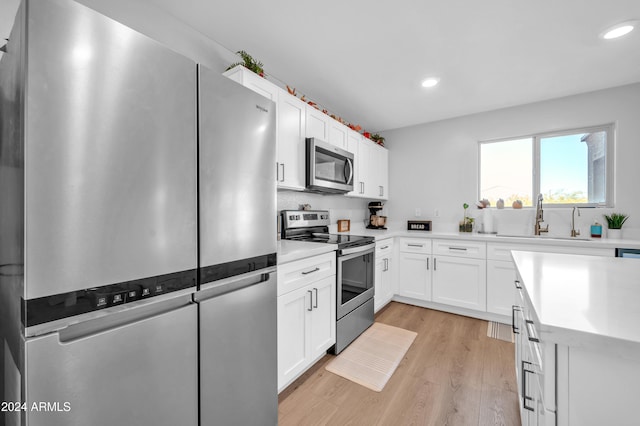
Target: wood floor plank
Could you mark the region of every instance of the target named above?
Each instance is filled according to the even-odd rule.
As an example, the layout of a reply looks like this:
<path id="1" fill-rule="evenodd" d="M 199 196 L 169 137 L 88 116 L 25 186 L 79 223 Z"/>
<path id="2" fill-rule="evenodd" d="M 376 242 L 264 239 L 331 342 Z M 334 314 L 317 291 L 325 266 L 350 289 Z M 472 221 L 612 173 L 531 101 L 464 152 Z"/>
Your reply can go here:
<path id="1" fill-rule="evenodd" d="M 327 355 L 279 395 L 279 425 L 286 425 L 465 425 L 520 425 L 512 343 L 486 337 L 487 322 L 475 319 L 404 304 L 392 302 L 376 315 L 376 321 L 413 331 L 419 334 L 382 392 L 375 392 L 327 371 L 323 368 L 334 356 Z"/>

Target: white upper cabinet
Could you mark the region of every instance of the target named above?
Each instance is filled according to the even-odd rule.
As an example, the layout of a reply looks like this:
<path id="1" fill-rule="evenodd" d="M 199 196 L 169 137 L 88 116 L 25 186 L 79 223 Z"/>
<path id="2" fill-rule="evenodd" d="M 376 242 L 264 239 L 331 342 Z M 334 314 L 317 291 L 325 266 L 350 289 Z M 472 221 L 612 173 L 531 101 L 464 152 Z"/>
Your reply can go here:
<path id="1" fill-rule="evenodd" d="M 306 138 L 317 138 L 328 143 L 329 139 L 329 128 L 330 120 L 335 121 L 330 117 L 321 111 L 310 105 L 306 104 Z"/>
<path id="2" fill-rule="evenodd" d="M 347 138 L 348 144 L 348 150 L 354 153 L 355 158 L 354 185 L 354 191 L 348 193 L 349 196 L 371 199 L 382 200 L 388 200 L 388 150 L 365 138 L 356 132 L 349 129 Z"/>
<path id="3" fill-rule="evenodd" d="M 351 133 L 351 129 L 339 122 L 331 118 L 329 125 L 329 137 L 328 142 L 333 145 L 342 149 L 348 150 L 348 134 Z"/>
<path id="4" fill-rule="evenodd" d="M 277 103 L 278 96 L 278 92 L 282 89 L 262 77 L 242 66 L 237 66 L 227 71 L 223 75 L 231 79 L 269 99 Z"/>
<path id="5" fill-rule="evenodd" d="M 290 95 L 286 91 L 281 90 L 278 97 L 277 126 L 278 130 L 277 147 L 277 170 L 278 188 L 298 190 L 304 190 L 305 186 L 305 149 L 306 115 L 306 104 L 295 97 Z"/>
<path id="6" fill-rule="evenodd" d="M 302 191 L 306 186 L 305 172 L 306 162 L 306 138 L 317 138 L 354 154 L 354 190 L 346 195 L 375 200 L 388 200 L 388 150 L 378 145 L 311 105 L 290 94 L 273 83 L 242 66 L 238 66 L 222 74 L 227 77 L 275 102 L 276 106 L 276 126 L 277 160 L 277 188 Z"/>

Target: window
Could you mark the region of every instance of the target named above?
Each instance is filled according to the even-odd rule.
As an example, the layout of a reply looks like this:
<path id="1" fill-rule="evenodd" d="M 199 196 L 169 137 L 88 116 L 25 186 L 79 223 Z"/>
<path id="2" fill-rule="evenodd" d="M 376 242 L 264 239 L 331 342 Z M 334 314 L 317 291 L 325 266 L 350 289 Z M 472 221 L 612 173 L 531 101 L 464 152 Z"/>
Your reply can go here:
<path id="1" fill-rule="evenodd" d="M 530 137 L 497 141 L 479 142 L 480 165 L 479 198 L 489 200 L 493 207 L 501 197 L 505 202 L 508 207 L 517 199 L 522 201 L 524 206 L 533 206 L 537 197 L 533 194 L 542 194 L 547 205 L 613 206 L 613 127 L 609 125 L 548 134 L 535 135 Z"/>

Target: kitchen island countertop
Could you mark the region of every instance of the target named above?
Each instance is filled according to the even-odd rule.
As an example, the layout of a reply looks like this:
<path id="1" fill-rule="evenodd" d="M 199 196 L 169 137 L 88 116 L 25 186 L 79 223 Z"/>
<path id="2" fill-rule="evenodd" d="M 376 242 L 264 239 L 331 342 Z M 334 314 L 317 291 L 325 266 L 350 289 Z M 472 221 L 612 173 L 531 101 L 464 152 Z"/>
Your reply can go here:
<path id="1" fill-rule="evenodd" d="M 543 341 L 575 347 L 612 351 L 621 356 L 635 358 L 640 357 L 640 271 L 640 261 L 636 259 L 609 257 L 513 251 L 512 255 L 525 290 L 524 295 L 534 311 L 529 313 L 539 328 Z"/>

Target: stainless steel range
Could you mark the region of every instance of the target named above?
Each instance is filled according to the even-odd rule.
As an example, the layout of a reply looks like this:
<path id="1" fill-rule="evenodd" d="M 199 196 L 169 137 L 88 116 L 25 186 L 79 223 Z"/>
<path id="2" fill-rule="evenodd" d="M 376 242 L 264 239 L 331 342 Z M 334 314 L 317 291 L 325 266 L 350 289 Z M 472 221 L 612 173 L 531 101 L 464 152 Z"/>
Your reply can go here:
<path id="1" fill-rule="evenodd" d="M 283 239 L 322 243 L 337 244 L 337 250 L 337 299 L 337 305 L 336 344 L 332 352 L 338 354 L 374 322 L 374 303 L 375 241 L 374 237 L 349 235 L 329 234 L 328 230 L 329 222 L 329 212 L 320 210 L 294 211 L 282 211 L 282 235 Z"/>

